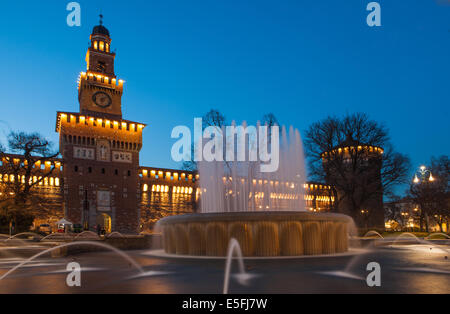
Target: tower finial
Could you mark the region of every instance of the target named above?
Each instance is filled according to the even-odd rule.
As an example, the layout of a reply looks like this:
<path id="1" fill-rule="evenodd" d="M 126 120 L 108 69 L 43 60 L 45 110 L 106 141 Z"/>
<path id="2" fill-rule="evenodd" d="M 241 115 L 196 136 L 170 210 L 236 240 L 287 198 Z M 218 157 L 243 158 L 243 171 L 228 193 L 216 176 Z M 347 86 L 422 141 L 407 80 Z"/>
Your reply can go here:
<path id="1" fill-rule="evenodd" d="M 104 24 L 103 23 L 103 15 L 101 14 L 99 15 L 100 19 L 100 25 Z"/>

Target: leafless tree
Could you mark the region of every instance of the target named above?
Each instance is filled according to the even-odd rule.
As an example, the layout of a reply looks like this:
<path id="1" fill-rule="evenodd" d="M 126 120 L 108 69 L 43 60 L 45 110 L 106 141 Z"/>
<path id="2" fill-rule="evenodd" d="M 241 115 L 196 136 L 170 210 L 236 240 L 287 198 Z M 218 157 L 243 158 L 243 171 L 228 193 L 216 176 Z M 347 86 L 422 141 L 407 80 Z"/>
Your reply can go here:
<path id="1" fill-rule="evenodd" d="M 0 203 L 11 203 L 15 208 L 24 207 L 29 207 L 33 205 L 39 206 L 39 202 L 36 202 L 37 196 L 34 192 L 36 187 L 52 174 L 54 170 L 54 165 L 49 168 L 42 168 L 37 165 L 45 165 L 46 162 L 51 161 L 60 154 L 52 149 L 52 144 L 42 136 L 36 133 L 12 132 L 8 136 L 8 140 L 7 147 L 0 146 L 0 157 L 2 161 L 1 171 L 3 172 L 3 178 L 1 186 L 2 192 Z M 7 174 L 8 179 L 4 180 Z"/>
<path id="2" fill-rule="evenodd" d="M 226 120 L 225 116 L 215 109 L 211 109 L 210 111 L 205 114 L 202 118 L 203 124 L 203 128 L 205 128 L 209 126 L 214 126 L 220 128 L 224 127 L 225 126 Z"/>
<path id="3" fill-rule="evenodd" d="M 216 127 L 220 129 L 225 126 L 226 120 L 225 116 L 215 109 L 211 109 L 210 111 L 205 114 L 202 118 L 202 129 L 212 126 Z M 191 160 L 189 161 L 184 161 L 182 165 L 182 169 L 188 171 L 197 171 L 197 165 L 195 161 L 194 162 L 195 151 L 195 147 L 193 142 L 191 145 Z"/>
<path id="4" fill-rule="evenodd" d="M 441 232 L 443 232 L 443 226 L 444 222 L 448 223 L 450 219 L 450 192 L 449 188 L 450 172 L 450 164 L 448 156 L 442 156 L 438 158 L 432 157 L 430 167 L 428 168 L 431 172 L 431 177 L 429 173 L 419 182 L 411 182 L 409 192 L 411 198 L 420 208 L 420 228 L 423 229 L 423 222 L 425 222 L 425 228 L 426 232 L 429 232 L 429 221 L 432 217 L 440 227 Z"/>

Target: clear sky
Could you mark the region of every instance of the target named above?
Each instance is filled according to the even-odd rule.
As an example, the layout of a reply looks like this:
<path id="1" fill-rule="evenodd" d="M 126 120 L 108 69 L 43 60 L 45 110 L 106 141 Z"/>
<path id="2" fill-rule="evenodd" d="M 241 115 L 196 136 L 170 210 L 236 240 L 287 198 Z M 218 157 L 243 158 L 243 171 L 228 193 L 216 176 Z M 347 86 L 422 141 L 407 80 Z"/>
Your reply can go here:
<path id="1" fill-rule="evenodd" d="M 116 49 L 116 75 L 126 81 L 122 104 L 124 118 L 149 124 L 144 133 L 144 144 L 141 154 L 141 165 L 160 167 L 180 167 L 170 157 L 172 127 L 179 125 L 193 126 L 193 118 L 201 116 L 211 108 L 219 109 L 229 120 L 246 121 L 253 124 L 266 113 L 273 112 L 281 123 L 305 130 L 311 123 L 327 116 L 361 111 L 387 126 L 397 150 L 410 156 L 415 167 L 427 162 L 434 155 L 449 154 L 450 56 L 450 0 L 379 1 L 382 11 L 382 27 L 370 28 L 366 23 L 368 0 L 323 1 L 245 0 L 81 1 L 82 27 L 67 27 L 67 1 L 3 1 L 0 8 L 0 122 L 1 138 L 9 129 L 39 132 L 57 143 L 59 138 L 55 132 L 56 111 L 75 111 L 79 109 L 76 84 L 77 76 L 86 66 L 84 58 L 93 26 L 98 24 L 98 13 L 104 14 L 104 25 L 111 31 L 112 49 Z"/>

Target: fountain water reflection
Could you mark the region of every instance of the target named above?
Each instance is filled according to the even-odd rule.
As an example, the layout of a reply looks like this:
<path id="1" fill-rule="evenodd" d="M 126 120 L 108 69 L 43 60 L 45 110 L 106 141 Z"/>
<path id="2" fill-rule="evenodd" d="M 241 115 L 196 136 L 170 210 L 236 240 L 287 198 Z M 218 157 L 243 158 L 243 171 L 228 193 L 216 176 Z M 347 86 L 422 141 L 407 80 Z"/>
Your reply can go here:
<path id="1" fill-rule="evenodd" d="M 41 239 L 40 241 L 43 242 L 49 239 L 54 238 L 55 238 L 59 240 L 64 240 L 73 239 L 73 237 L 67 234 L 63 233 L 52 233 L 54 234 L 50 234 Z"/>
<path id="2" fill-rule="evenodd" d="M 54 251 L 73 246 L 87 245 L 91 246 L 95 246 L 112 251 L 127 261 L 142 273 L 144 273 L 144 271 L 140 265 L 132 258 L 122 251 L 112 246 L 98 242 L 80 241 L 76 242 L 67 243 L 45 250 L 39 253 L 34 255 L 26 260 L 17 265 L 1 276 L 0 277 L 0 281 L 2 280 L 15 271 L 25 265 L 37 258 L 46 254 L 50 253 Z"/>
<path id="3" fill-rule="evenodd" d="M 100 239 L 100 237 L 95 233 L 91 231 L 84 231 L 76 235 L 74 239 L 77 239 L 81 237 L 83 238 Z"/>
<path id="4" fill-rule="evenodd" d="M 446 239 L 450 239 L 450 236 L 448 234 L 442 233 L 433 233 L 424 238 L 426 240 L 430 239 L 437 236 L 442 236 L 446 238 Z"/>
<path id="5" fill-rule="evenodd" d="M 233 257 L 233 254 L 236 254 L 239 268 L 239 273 L 234 276 L 241 285 L 247 285 L 251 278 L 255 277 L 255 275 L 251 275 L 246 273 L 243 259 L 242 251 L 239 243 L 236 239 L 232 238 L 229 243 L 225 269 L 224 279 L 223 294 L 228 294 L 230 274 L 231 269 L 231 265 Z"/>
<path id="6" fill-rule="evenodd" d="M 384 237 L 378 232 L 374 230 L 370 230 L 372 231 L 368 231 L 363 237 L 364 238 L 372 236 L 376 236 L 382 239 L 384 239 Z"/>
<path id="7" fill-rule="evenodd" d="M 105 234 L 105 238 L 111 238 L 118 237 L 122 238 L 126 237 L 119 232 L 113 232 L 111 233 L 110 233 L 106 235 Z"/>
<path id="8" fill-rule="evenodd" d="M 18 238 L 22 236 L 32 236 L 34 241 L 35 238 L 41 239 L 44 238 L 40 235 L 32 232 L 24 232 L 12 236 L 7 239 L 6 240 L 6 241 L 10 241 L 10 240 Z"/>

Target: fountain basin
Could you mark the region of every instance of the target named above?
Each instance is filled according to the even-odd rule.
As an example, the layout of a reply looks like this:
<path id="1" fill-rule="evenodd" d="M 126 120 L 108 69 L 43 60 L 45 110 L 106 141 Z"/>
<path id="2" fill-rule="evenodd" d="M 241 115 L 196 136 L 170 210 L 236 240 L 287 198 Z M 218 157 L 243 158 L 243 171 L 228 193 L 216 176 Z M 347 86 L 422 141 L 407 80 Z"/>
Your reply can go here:
<path id="1" fill-rule="evenodd" d="M 318 255 L 342 253 L 348 251 L 348 231 L 351 218 L 343 214 L 297 212 L 241 212 L 190 214 L 163 218 L 159 221 L 159 225 L 162 229 L 164 250 L 168 254 L 200 256 L 226 256 L 228 245 L 231 238 L 235 238 L 239 242 L 243 255 L 248 257 L 255 256 L 289 256 Z"/>

